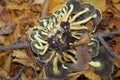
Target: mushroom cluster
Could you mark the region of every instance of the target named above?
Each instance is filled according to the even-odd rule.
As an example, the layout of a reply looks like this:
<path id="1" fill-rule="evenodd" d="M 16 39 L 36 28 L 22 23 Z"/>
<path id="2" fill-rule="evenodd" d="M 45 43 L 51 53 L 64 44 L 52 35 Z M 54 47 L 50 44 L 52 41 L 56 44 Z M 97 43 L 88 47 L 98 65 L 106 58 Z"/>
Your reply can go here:
<path id="1" fill-rule="evenodd" d="M 68 74 L 69 73 L 70 73 L 77 70 L 84 70 L 88 69 L 88 64 L 92 65 L 95 67 L 97 67 L 93 65 L 97 62 L 95 62 L 91 59 L 99 55 L 98 54 L 99 42 L 93 37 L 97 26 L 100 22 L 102 18 L 101 19 L 101 14 L 99 10 L 95 8 L 94 7 L 94 6 L 88 3 L 82 3 L 82 4 L 77 1 L 73 0 L 70 0 L 66 3 L 67 4 L 63 6 L 52 15 L 48 17 L 40 18 L 39 23 L 41 24 L 40 25 L 33 28 L 30 31 L 29 39 L 30 39 L 31 48 L 35 54 L 37 54 L 39 58 L 39 61 L 44 64 L 43 67 L 45 74 L 48 78 L 56 78 L 54 79 L 66 78 Z M 87 24 L 88 23 L 94 24 L 92 26 L 88 27 Z M 84 63 L 85 61 L 85 65 Z"/>

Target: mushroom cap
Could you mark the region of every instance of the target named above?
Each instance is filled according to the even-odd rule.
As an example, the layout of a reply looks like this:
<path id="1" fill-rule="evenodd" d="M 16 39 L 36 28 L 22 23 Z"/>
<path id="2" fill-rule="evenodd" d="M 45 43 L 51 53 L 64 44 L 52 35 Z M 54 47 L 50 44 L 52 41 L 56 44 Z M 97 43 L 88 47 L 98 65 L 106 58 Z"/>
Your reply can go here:
<path id="1" fill-rule="evenodd" d="M 60 74 L 55 74 L 53 70 L 53 60 L 50 61 L 50 62 L 46 64 L 44 68 L 45 74 L 48 78 L 59 79 L 65 79 L 67 76 L 69 72 L 69 69 L 64 69 L 61 63 L 58 61 L 57 65 L 60 72 Z"/>
<path id="2" fill-rule="evenodd" d="M 79 6 L 81 5 L 79 1 L 73 0 L 69 0 L 66 4 L 68 7 L 68 11 L 70 9 L 69 5 L 72 4 L 74 7 L 72 12 L 78 12 L 83 9 Z"/>
<path id="3" fill-rule="evenodd" d="M 83 17 L 86 18 L 94 14 L 95 14 L 95 9 L 93 5 L 89 3 L 84 3 L 80 6 L 84 9 L 87 8 L 89 8 L 89 11 L 83 14 Z"/>
<path id="4" fill-rule="evenodd" d="M 89 46 L 88 47 L 93 50 L 88 53 L 90 54 L 92 58 L 97 56 L 99 53 L 99 46 L 98 48 L 99 44 L 97 41 L 92 40 L 90 41 L 94 43 L 93 44 Z"/>
<path id="5" fill-rule="evenodd" d="M 50 23 L 49 22 L 49 18 L 51 17 L 43 17 L 39 18 L 38 22 L 39 20 L 39 25 L 42 27 L 47 27 L 47 25 L 45 26 L 43 23 L 46 22 L 46 24 Z"/>
<path id="6" fill-rule="evenodd" d="M 99 75 L 100 77 L 104 79 L 110 77 L 111 73 L 112 75 L 114 64 L 114 58 L 106 51 L 104 47 L 100 47 L 98 56 L 97 56 L 91 59 L 94 61 L 99 61 L 101 64 L 101 66 L 97 68 L 95 68 L 95 73 Z"/>
<path id="7" fill-rule="evenodd" d="M 101 11 L 97 9 L 96 8 L 95 12 L 97 15 L 97 17 L 92 19 L 92 21 L 94 25 L 98 25 L 102 19 Z"/>
<path id="8" fill-rule="evenodd" d="M 70 9 L 69 5 L 72 4 L 73 4 L 74 7 L 73 10 L 70 15 L 72 17 L 78 13 L 79 12 L 83 10 L 84 10 L 81 6 L 80 2 L 78 1 L 73 0 L 69 0 L 66 4 L 68 7 L 68 12 Z"/>

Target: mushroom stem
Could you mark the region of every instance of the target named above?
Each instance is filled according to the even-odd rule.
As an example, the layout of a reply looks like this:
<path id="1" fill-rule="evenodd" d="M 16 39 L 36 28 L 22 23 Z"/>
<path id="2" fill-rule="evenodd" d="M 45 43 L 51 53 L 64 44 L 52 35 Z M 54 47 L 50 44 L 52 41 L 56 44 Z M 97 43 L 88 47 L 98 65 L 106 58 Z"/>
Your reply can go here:
<path id="1" fill-rule="evenodd" d="M 95 15 L 90 16 L 87 18 L 81 21 L 71 23 L 70 26 L 78 25 L 83 24 L 90 20 L 90 19 L 98 17 L 97 16 L 97 14 L 93 14 Z"/>
<path id="2" fill-rule="evenodd" d="M 83 29 L 88 30 L 88 27 L 84 26 L 79 26 L 81 27 L 77 26 L 72 26 L 71 25 L 70 30 L 79 30 Z"/>
<path id="3" fill-rule="evenodd" d="M 93 61 L 89 62 L 90 65 L 97 68 L 100 67 L 101 67 L 101 63 L 98 61 Z"/>
<path id="4" fill-rule="evenodd" d="M 58 56 L 57 55 L 54 59 L 53 64 L 53 68 L 54 74 L 60 74 L 60 70 L 59 72 L 57 64 L 58 60 Z"/>
<path id="5" fill-rule="evenodd" d="M 67 20 L 70 14 L 73 10 L 73 6 L 74 8 L 73 4 L 70 4 L 70 9 L 64 20 L 64 21 L 68 21 Z"/>
<path id="6" fill-rule="evenodd" d="M 39 53 L 40 55 L 44 55 L 48 49 L 48 44 L 47 44 L 44 49 L 44 51 Z"/>
<path id="7" fill-rule="evenodd" d="M 89 8 L 86 8 L 82 11 L 81 11 L 74 16 L 69 22 L 71 23 L 72 22 L 78 17 L 83 14 L 89 11 Z"/>

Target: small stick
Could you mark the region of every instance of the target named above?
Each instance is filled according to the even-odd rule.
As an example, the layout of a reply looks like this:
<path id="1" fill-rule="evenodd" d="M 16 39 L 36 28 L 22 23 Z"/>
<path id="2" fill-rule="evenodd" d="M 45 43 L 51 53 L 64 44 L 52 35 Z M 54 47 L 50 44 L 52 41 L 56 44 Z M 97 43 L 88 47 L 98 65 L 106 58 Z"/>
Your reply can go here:
<path id="1" fill-rule="evenodd" d="M 26 42 L 22 43 L 18 43 L 5 46 L 0 46 L 0 52 L 10 49 L 18 49 L 25 48 L 30 46 L 29 42 Z"/>
<path id="2" fill-rule="evenodd" d="M 120 62 L 120 57 L 115 53 L 111 47 L 110 48 L 106 42 L 105 43 L 104 37 L 106 37 L 114 35 L 120 35 L 120 30 L 118 31 L 106 33 L 101 33 L 95 34 L 95 38 L 96 38 L 100 41 L 103 46 L 104 48 L 105 46 L 105 48 L 109 53 L 111 56 L 119 60 Z"/>
<path id="3" fill-rule="evenodd" d="M 14 77 L 7 80 L 18 80 L 21 74 L 25 68 L 25 66 L 23 66 L 15 76 L 16 77 Z"/>
<path id="4" fill-rule="evenodd" d="M 43 9 L 41 15 L 41 17 L 43 17 L 47 16 L 48 12 L 49 2 L 51 0 L 46 0 L 44 4 Z"/>
<path id="5" fill-rule="evenodd" d="M 31 50 L 30 45 L 29 48 L 29 52 L 33 60 L 34 64 L 34 69 L 36 77 L 36 80 L 39 80 L 36 68 L 37 64 L 37 62 L 34 56 L 32 51 Z"/>

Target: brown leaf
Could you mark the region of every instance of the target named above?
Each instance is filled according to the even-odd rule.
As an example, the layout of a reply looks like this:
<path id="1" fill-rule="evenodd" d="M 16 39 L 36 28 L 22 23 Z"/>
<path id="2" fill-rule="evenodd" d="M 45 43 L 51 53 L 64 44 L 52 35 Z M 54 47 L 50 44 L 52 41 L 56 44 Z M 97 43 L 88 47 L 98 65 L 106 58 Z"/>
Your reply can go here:
<path id="1" fill-rule="evenodd" d="M 4 36 L 0 36 L 0 44 L 4 44 L 3 43 L 5 39 L 5 37 Z"/>
<path id="2" fill-rule="evenodd" d="M 76 48 L 75 46 L 76 52 L 75 58 L 77 59 L 77 64 L 71 64 L 67 63 L 67 64 L 72 71 L 77 71 L 86 70 L 90 67 L 89 66 L 88 62 L 91 61 L 91 58 L 88 52 L 88 50 L 86 46 L 77 46 Z"/>
<path id="3" fill-rule="evenodd" d="M 117 3 L 119 3 L 120 1 L 120 0 L 112 0 L 112 2 Z"/>
<path id="4" fill-rule="evenodd" d="M 5 78 L 9 79 L 7 78 L 9 78 L 8 74 L 9 73 L 0 67 L 0 77 Z"/>
<path id="5" fill-rule="evenodd" d="M 85 46 L 78 46 L 74 49 L 76 49 L 76 53 L 75 57 L 77 60 L 77 62 L 81 69 L 82 68 L 84 70 L 88 69 L 89 65 L 88 62 L 92 60 L 91 59 L 89 52 L 88 54 L 88 48 Z"/>
<path id="6" fill-rule="evenodd" d="M 11 24 L 1 28 L 0 30 L 0 34 L 8 34 L 12 33 L 12 32 L 14 29 L 16 24 L 11 22 Z"/>
<path id="7" fill-rule="evenodd" d="M 27 55 L 25 51 L 17 50 L 13 50 L 12 56 L 16 58 L 13 59 L 13 62 L 17 62 L 27 66 L 31 66 L 29 65 L 33 64 L 33 62 L 31 58 Z"/>
<path id="8" fill-rule="evenodd" d="M 115 77 L 120 77 L 120 70 L 116 73 Z"/>
<path id="9" fill-rule="evenodd" d="M 119 69 L 120 67 L 120 61 L 119 60 L 115 60 L 115 64 Z"/>
<path id="10" fill-rule="evenodd" d="M 17 50 L 13 50 L 12 56 L 18 58 L 23 58 L 21 59 L 29 58 L 29 57 L 26 53 L 25 51 Z"/>
<path id="11" fill-rule="evenodd" d="M 22 72 L 20 79 L 23 80 L 28 80 L 27 76 L 23 73 Z"/>
<path id="12" fill-rule="evenodd" d="M 11 10 L 22 10 L 20 11 L 25 10 L 26 10 L 26 11 L 30 9 L 29 4 L 26 3 L 21 5 L 11 3 L 11 4 L 6 7 L 6 9 Z M 19 0 L 17 0 L 17 1 L 18 1 Z"/>
<path id="13" fill-rule="evenodd" d="M 120 17 L 116 17 L 112 19 L 112 21 L 113 25 L 118 29 L 116 30 L 120 30 Z"/>
<path id="14" fill-rule="evenodd" d="M 90 3 L 94 5 L 96 9 L 97 8 L 101 10 L 101 11 L 105 11 L 106 7 L 106 0 L 82 0 L 82 1 Z"/>
<path id="15" fill-rule="evenodd" d="M 6 60 L 3 66 L 4 70 L 8 72 L 10 71 L 10 68 L 12 59 L 11 55 L 9 55 Z"/>
<path id="16" fill-rule="evenodd" d="M 89 35 L 87 34 L 82 34 L 80 39 L 73 44 L 73 46 L 83 45 L 87 45 L 90 41 Z"/>
<path id="17" fill-rule="evenodd" d="M 11 22 L 12 18 L 9 10 L 3 9 L 2 13 L 1 14 L 2 20 L 6 22 L 7 24 L 7 22 Z"/>
<path id="18" fill-rule="evenodd" d="M 32 4 L 33 5 L 38 4 L 42 4 L 46 1 L 44 0 L 34 0 Z"/>
<path id="19" fill-rule="evenodd" d="M 16 62 L 22 64 L 26 66 L 32 66 L 30 67 L 34 68 L 34 63 L 31 57 L 28 56 L 24 50 L 23 51 L 21 50 L 13 50 L 12 56 L 16 58 L 13 59 L 13 62 Z M 39 70 L 40 70 L 40 67 L 37 66 L 36 69 Z"/>
<path id="20" fill-rule="evenodd" d="M 85 74 L 85 76 L 89 78 L 91 80 L 101 80 L 101 78 L 93 72 L 91 71 L 86 71 Z"/>
<path id="21" fill-rule="evenodd" d="M 57 10 L 61 8 L 60 7 L 64 4 L 65 4 L 66 1 L 64 0 L 50 0 L 49 13 L 53 13 Z"/>

